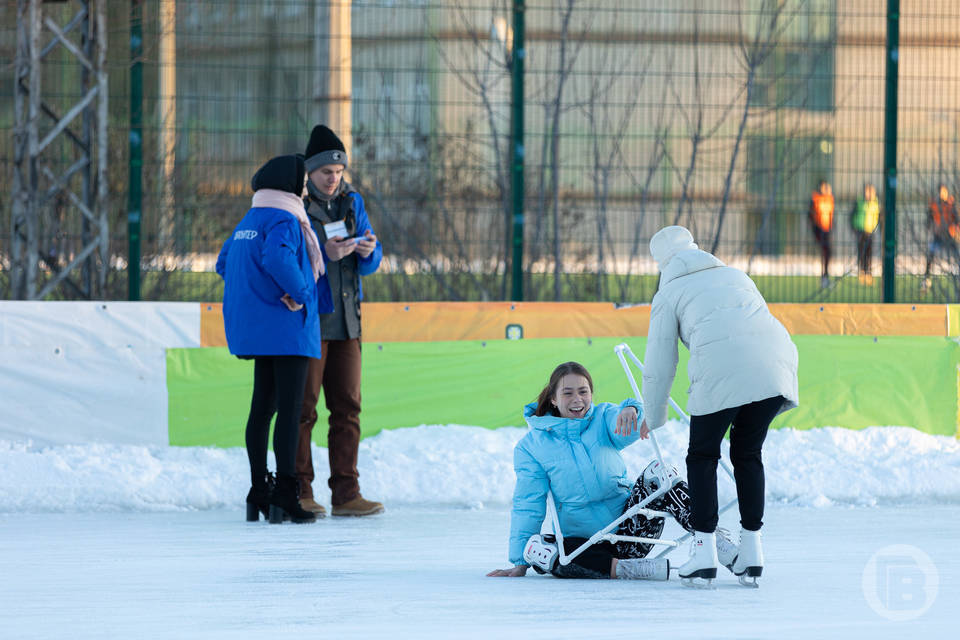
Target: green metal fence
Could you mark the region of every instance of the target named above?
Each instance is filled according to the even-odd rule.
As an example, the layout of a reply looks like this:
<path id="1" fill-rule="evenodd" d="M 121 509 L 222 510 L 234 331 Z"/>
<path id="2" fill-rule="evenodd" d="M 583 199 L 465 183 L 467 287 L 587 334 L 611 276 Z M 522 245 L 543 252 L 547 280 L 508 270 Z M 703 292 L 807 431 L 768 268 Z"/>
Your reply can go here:
<path id="1" fill-rule="evenodd" d="M 667 223 L 688 225 L 702 247 L 750 273 L 770 301 L 882 301 L 883 212 L 873 236 L 869 272 L 859 259 L 865 248 L 849 222 L 866 185 L 874 185 L 883 204 L 888 2 L 873 0 L 531 0 L 354 0 L 350 3 L 297 0 L 208 0 L 173 3 L 175 29 L 162 28 L 160 1 L 142 2 L 142 298 L 160 300 L 218 300 L 222 286 L 211 268 L 222 242 L 250 204 L 249 176 L 271 155 L 303 151 L 310 129 L 317 122 L 344 123 L 350 154 L 349 179 L 363 195 L 386 254 L 381 271 L 364 282 L 368 300 L 509 300 L 516 219 L 512 195 L 511 96 L 519 81 L 524 95 L 522 298 L 529 300 L 606 300 L 623 303 L 649 302 L 656 285 L 656 270 L 646 248 L 651 234 Z M 899 19 L 895 276 L 891 283 L 896 301 L 960 301 L 960 260 L 953 238 L 933 243 L 927 215 L 942 183 L 952 195 L 960 186 L 960 46 L 960 7 L 952 0 L 918 0 L 900 8 Z M 111 276 L 107 297 L 127 298 L 127 221 L 131 117 L 131 2 L 109 2 Z M 0 0 L 0 161 L 5 185 L 11 176 L 16 1 Z M 821 180 L 831 184 L 835 206 L 827 280 L 808 214 L 812 195 Z M 65 226 L 43 232 L 55 254 L 67 262 L 76 230 Z M 525 41 L 522 78 L 514 75 L 514 9 L 522 9 Z M 7 269 L 11 229 L 9 200 L 1 198 L 0 261 Z M 66 68 L 51 81 L 68 98 L 76 87 Z M 72 297 L 71 290 L 57 289 L 52 298 Z M 0 274 L 0 297 L 11 294 Z"/>

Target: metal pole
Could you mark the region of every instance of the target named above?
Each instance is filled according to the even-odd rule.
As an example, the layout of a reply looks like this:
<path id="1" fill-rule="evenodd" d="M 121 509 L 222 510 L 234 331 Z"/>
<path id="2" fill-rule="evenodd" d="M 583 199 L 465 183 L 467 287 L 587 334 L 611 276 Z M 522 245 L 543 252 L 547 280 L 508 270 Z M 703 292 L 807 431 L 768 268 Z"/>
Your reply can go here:
<path id="1" fill-rule="evenodd" d="M 100 223 L 100 269 L 98 275 L 98 291 L 105 296 L 107 276 L 110 262 L 109 247 L 109 219 L 107 209 L 108 187 L 107 172 L 109 139 L 108 122 L 108 77 L 106 69 L 107 39 L 106 2 L 97 4 L 96 14 L 97 44 L 97 80 L 99 95 L 97 114 L 97 166 L 96 181 L 97 185 L 96 206 Z"/>
<path id="2" fill-rule="evenodd" d="M 17 13 L 17 47 L 14 78 L 14 166 L 12 188 L 11 234 L 12 258 L 9 295 L 11 299 L 29 299 L 27 288 L 28 277 L 27 254 L 30 243 L 28 236 L 30 218 L 35 215 L 35 191 L 30 189 L 36 171 L 30 154 L 31 140 L 35 143 L 36 115 L 32 108 L 36 97 L 34 93 L 39 85 L 35 83 L 34 77 L 38 43 L 34 34 L 39 25 L 38 2 L 34 0 L 18 0 Z"/>
<path id="3" fill-rule="evenodd" d="M 897 247 L 896 189 L 897 185 L 897 135 L 898 87 L 899 29 L 899 0 L 887 0 L 887 11 L 886 78 L 884 153 L 884 225 L 883 280 L 883 302 L 888 303 L 895 302 L 895 262 Z"/>
<path id="4" fill-rule="evenodd" d="M 130 94 L 129 171 L 128 203 L 128 299 L 132 301 L 140 300 L 140 278 L 141 248 L 140 243 L 142 196 L 142 55 L 143 48 L 142 37 L 143 0 L 132 0 L 130 19 L 130 51 L 131 57 Z"/>
<path id="5" fill-rule="evenodd" d="M 95 19 L 90 16 L 91 7 L 89 3 L 82 19 L 81 36 L 82 50 L 88 60 L 94 61 L 95 35 L 93 31 Z M 94 162 L 88 162 L 82 173 L 82 190 L 81 199 L 93 212 L 96 206 L 94 196 L 94 179 L 96 168 Z M 81 139 L 88 154 L 92 154 L 95 128 L 94 112 L 86 107 L 82 115 L 82 128 Z M 94 274 L 92 268 L 92 260 L 86 260 L 81 264 L 80 287 L 87 299 L 92 299 L 94 288 Z M 81 95 L 86 95 L 94 82 L 93 74 L 87 66 L 81 64 Z M 81 222 L 81 246 L 86 247 L 91 241 L 93 231 L 90 219 L 83 215 Z M 104 96 L 98 96 L 101 100 Z"/>
<path id="6" fill-rule="evenodd" d="M 158 204 L 157 211 L 159 224 L 158 235 L 158 253 L 174 256 L 177 252 L 175 240 L 175 207 L 174 186 L 176 166 L 177 87 L 176 78 L 176 0 L 159 0 L 159 32 L 158 36 L 159 64 L 158 74 L 159 80 L 158 113 L 159 118 L 158 153 Z"/>
<path id="7" fill-rule="evenodd" d="M 525 56 L 524 39 L 525 0 L 513 0 L 512 117 L 511 141 L 512 145 L 511 184 L 513 221 L 512 286 L 511 300 L 516 301 L 523 301 L 523 252 L 524 230 L 524 63 Z"/>

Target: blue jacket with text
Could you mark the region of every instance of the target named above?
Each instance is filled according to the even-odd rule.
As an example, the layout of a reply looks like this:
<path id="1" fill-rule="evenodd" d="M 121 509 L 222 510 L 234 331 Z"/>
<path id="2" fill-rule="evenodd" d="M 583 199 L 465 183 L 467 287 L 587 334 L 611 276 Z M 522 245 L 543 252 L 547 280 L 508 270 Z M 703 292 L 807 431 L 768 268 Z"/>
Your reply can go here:
<path id="1" fill-rule="evenodd" d="M 224 280 L 223 313 L 226 336 L 230 353 L 239 356 L 276 355 L 295 355 L 321 358 L 321 342 L 318 313 L 326 313 L 332 310 L 328 287 L 315 285 L 304 238 L 296 217 L 290 212 L 275 208 L 256 207 L 249 210 L 226 241 L 218 257 L 216 270 Z M 297 311 L 290 311 L 281 300 L 285 292 L 304 307 Z"/>

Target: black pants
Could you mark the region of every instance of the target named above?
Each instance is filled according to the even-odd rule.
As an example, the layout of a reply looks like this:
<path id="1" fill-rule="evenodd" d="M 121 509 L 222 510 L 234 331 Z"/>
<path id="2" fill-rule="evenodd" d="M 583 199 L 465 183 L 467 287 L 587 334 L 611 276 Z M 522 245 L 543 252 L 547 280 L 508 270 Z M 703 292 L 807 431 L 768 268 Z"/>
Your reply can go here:
<path id="1" fill-rule="evenodd" d="M 691 416 L 690 427 L 690 441 L 686 461 L 691 503 L 690 524 L 694 530 L 707 533 L 715 532 L 718 522 L 717 467 L 721 451 L 721 443 L 729 425 L 733 424 L 730 437 L 730 455 L 733 466 L 741 518 L 741 527 L 755 532 L 762 527 L 765 484 L 761 450 L 770 424 L 786 400 L 780 395 L 767 399 L 705 415 Z"/>
<path id="2" fill-rule="evenodd" d="M 642 558 L 648 555 L 653 545 L 634 542 L 618 542 L 614 544 L 605 541 L 590 546 L 565 566 L 558 563 L 551 572 L 557 578 L 586 578 L 595 579 L 610 578 L 612 558 Z M 681 482 L 667 493 L 646 505 L 651 509 L 670 513 L 684 529 L 690 530 L 689 524 L 690 508 L 689 493 L 686 483 Z M 651 538 L 659 538 L 665 525 L 663 517 L 647 518 L 639 513 L 621 523 L 618 531 L 620 535 Z M 650 495 L 643 485 L 641 478 L 638 478 L 624 507 L 624 512 Z M 564 552 L 570 554 L 588 540 L 582 537 L 564 538 Z"/>
<path id="3" fill-rule="evenodd" d="M 246 427 L 245 439 L 252 478 L 263 478 L 267 471 L 267 452 L 271 420 L 276 412 L 277 417 L 274 429 L 273 445 L 277 466 L 277 474 L 293 476 L 295 472 L 295 459 L 308 358 L 299 356 L 256 356 L 255 360 L 253 392 L 250 411 Z"/>
<path id="4" fill-rule="evenodd" d="M 814 236 L 817 243 L 821 248 L 822 270 L 822 277 L 828 277 L 828 269 L 831 253 L 830 233 L 814 226 L 813 230 Z"/>
<path id="5" fill-rule="evenodd" d="M 872 246 L 873 234 L 860 231 L 857 231 L 858 253 L 858 267 L 860 273 L 869 274 L 871 270 L 872 254 Z"/>

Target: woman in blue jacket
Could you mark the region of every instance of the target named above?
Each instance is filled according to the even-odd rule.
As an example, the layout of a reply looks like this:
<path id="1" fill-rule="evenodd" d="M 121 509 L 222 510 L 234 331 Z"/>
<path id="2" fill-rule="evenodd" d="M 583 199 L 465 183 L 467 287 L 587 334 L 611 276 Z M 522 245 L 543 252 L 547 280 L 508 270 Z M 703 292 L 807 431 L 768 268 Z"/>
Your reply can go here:
<path id="1" fill-rule="evenodd" d="M 301 198 L 304 188 L 305 168 L 302 156 L 287 155 L 273 158 L 257 171 L 251 182 L 254 193 L 252 207 L 224 243 L 215 268 L 225 281 L 223 307 L 225 331 L 230 353 L 244 359 L 254 359 L 253 395 L 245 434 L 252 484 L 247 500 L 247 520 L 257 521 L 261 512 L 276 524 L 287 517 L 296 522 L 312 522 L 315 515 L 299 507 L 294 462 L 308 358 L 319 358 L 321 354 L 318 312 L 329 311 L 329 300 L 318 300 L 318 291 L 328 289 L 315 284 L 325 271 L 318 240 L 308 221 Z M 275 487 L 266 467 L 270 424 L 276 412 L 273 445 L 278 469 Z"/>
<path id="2" fill-rule="evenodd" d="M 645 559 L 652 546 L 627 542 L 595 544 L 579 555 L 568 566 L 559 565 L 551 556 L 550 543 L 538 536 L 546 513 L 546 494 L 551 491 L 555 500 L 566 552 L 570 553 L 591 536 L 617 518 L 629 507 L 644 499 L 659 486 L 654 469 L 658 462 L 652 463 L 632 487 L 620 451 L 638 439 L 638 423 L 643 413 L 642 403 L 628 398 L 619 405 L 608 403 L 592 404 L 593 382 L 587 370 L 576 361 L 558 365 L 536 402 L 526 406 L 523 413 L 531 429 L 515 446 L 514 463 L 517 479 L 513 500 L 509 554 L 513 568 L 491 571 L 487 576 L 518 577 L 525 575 L 529 566 L 528 557 L 546 553 L 546 565 L 556 577 L 647 579 L 668 579 L 669 561 Z M 685 483 L 681 483 L 648 506 L 652 509 L 667 511 L 684 527 L 688 527 L 689 503 Z M 621 523 L 619 534 L 628 536 L 659 537 L 664 525 L 663 518 L 648 519 L 640 514 Z M 729 553 L 736 550 L 727 548 L 724 556 L 732 562 Z"/>

